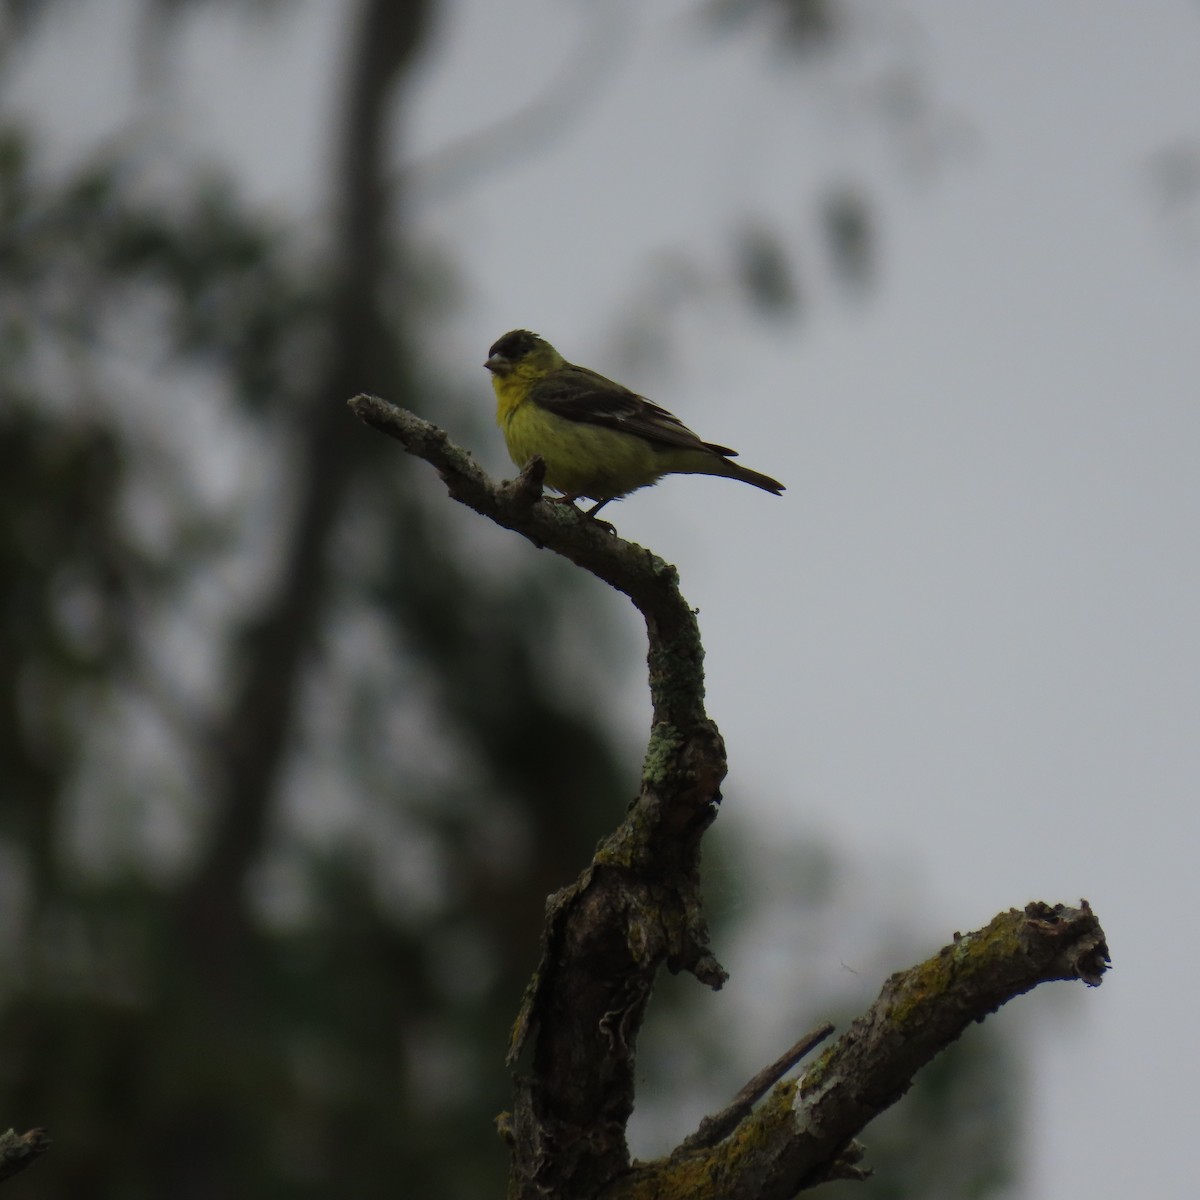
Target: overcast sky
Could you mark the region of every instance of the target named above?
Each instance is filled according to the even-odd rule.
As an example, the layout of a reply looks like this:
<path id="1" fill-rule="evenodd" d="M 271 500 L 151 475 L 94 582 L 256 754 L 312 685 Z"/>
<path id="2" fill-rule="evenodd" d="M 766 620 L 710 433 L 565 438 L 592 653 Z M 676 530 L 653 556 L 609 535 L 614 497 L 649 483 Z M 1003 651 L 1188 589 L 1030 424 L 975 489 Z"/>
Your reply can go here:
<path id="1" fill-rule="evenodd" d="M 427 170 L 419 197 L 425 229 L 464 265 L 465 300 L 440 349 L 474 371 L 490 341 L 514 325 L 538 329 L 572 359 L 621 377 L 790 487 L 783 499 L 714 479 L 675 479 L 612 510 L 620 531 L 677 563 L 708 647 L 710 706 L 731 752 L 725 818 L 754 821 L 761 835 L 825 833 L 865 869 L 900 860 L 916 865 L 917 921 L 930 948 L 1027 900 L 1092 901 L 1109 936 L 1115 968 L 1099 990 L 1036 1025 L 1028 1195 L 1073 1200 L 1193 1194 L 1196 966 L 1184 938 L 1198 905 L 1200 753 L 1200 480 L 1200 221 L 1162 210 L 1151 167 L 1162 148 L 1200 143 L 1200 6 L 1179 0 L 976 3 L 918 0 L 898 8 L 861 3 L 848 50 L 825 64 L 797 70 L 760 35 L 707 39 L 679 3 L 615 4 L 615 35 L 590 3 L 460 0 L 418 82 L 407 140 Z M 254 27 L 206 12 L 176 64 L 175 135 L 251 174 L 251 193 L 282 211 L 319 208 L 328 130 L 320 124 L 343 45 L 345 6 L 309 4 L 305 21 Z M 127 100 L 126 3 L 69 6 L 24 68 L 19 91 L 68 147 L 120 126 Z M 731 233 L 741 219 L 776 224 L 796 256 L 808 301 L 801 321 L 763 325 L 725 283 Z M 471 187 L 445 180 L 446 148 L 545 92 L 567 61 L 574 85 L 555 95 L 563 120 L 548 151 L 529 154 L 494 134 L 507 159 Z M 862 188 L 874 202 L 879 238 L 874 287 L 859 297 L 837 286 L 816 235 L 818 190 L 833 180 Z M 661 317 L 670 355 L 658 365 L 625 357 L 631 326 Z M 898 124 L 877 101 L 890 78 L 915 79 L 918 121 Z M 667 309 L 658 302 L 662 264 L 684 267 L 700 291 Z M 641 732 L 645 707 L 638 662 L 632 662 L 628 727 Z M 504 469 L 498 437 L 479 456 Z"/>

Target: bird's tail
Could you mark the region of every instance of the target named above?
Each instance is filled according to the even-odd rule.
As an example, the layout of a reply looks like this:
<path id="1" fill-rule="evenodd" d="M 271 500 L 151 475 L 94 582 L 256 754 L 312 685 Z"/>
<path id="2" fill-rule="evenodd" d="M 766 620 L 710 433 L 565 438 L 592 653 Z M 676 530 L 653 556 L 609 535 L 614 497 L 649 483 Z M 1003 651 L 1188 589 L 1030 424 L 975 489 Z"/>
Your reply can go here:
<path id="1" fill-rule="evenodd" d="M 670 465 L 665 473 L 681 473 L 704 474 L 738 480 L 780 496 L 786 486 L 770 476 L 751 470 L 731 460 L 737 456 L 735 450 L 713 443 L 702 443 L 703 450 L 672 451 Z"/>
<path id="2" fill-rule="evenodd" d="M 785 489 L 785 485 L 770 476 L 752 470 L 732 461 L 728 458 L 723 456 L 719 458 L 720 467 L 712 473 L 744 482 L 779 496 Z"/>

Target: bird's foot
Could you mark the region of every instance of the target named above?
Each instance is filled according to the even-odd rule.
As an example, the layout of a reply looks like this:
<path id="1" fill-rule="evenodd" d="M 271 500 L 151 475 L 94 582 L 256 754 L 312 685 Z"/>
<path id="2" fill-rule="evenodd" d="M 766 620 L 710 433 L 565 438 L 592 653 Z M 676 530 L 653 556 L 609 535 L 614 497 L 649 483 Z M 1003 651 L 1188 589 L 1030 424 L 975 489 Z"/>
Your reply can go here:
<path id="1" fill-rule="evenodd" d="M 595 515 L 602 506 L 609 501 L 603 500 L 593 505 L 590 509 L 580 510 L 576 503 L 581 497 L 577 495 L 563 495 L 544 498 L 549 501 L 570 506 L 583 517 L 611 534 L 616 535 L 615 526 L 610 522 L 599 518 Z"/>

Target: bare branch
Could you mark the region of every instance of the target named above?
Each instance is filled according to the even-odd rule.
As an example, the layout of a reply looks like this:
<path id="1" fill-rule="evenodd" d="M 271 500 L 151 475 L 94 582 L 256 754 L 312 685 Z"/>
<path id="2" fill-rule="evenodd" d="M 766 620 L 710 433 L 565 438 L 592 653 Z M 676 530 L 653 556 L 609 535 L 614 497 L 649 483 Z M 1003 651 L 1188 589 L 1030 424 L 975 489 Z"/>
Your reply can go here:
<path id="1" fill-rule="evenodd" d="M 630 597 L 646 619 L 654 720 L 639 793 L 618 830 L 603 841 L 581 877 L 548 900 L 540 963 L 527 989 L 511 1038 L 509 1062 L 531 1047 L 531 1072 L 517 1077 L 514 1111 L 497 1122 L 512 1154 L 509 1200 L 601 1196 L 615 1200 L 687 1195 L 692 1200 L 783 1200 L 826 1180 L 866 1178 L 856 1134 L 907 1091 L 916 1072 L 963 1032 L 1013 997 L 1047 980 L 1078 978 L 1096 986 L 1109 960 L 1103 932 L 1086 902 L 1076 909 L 1037 903 L 1001 914 L 980 932 L 960 937 L 928 961 L 890 978 L 876 1003 L 818 1058 L 799 1081 L 775 1082 L 830 1031 L 818 1029 L 751 1080 L 727 1109 L 709 1119 L 668 1158 L 631 1168 L 624 1130 L 633 1108 L 635 1043 L 658 969 L 686 970 L 716 989 L 726 976 L 710 952 L 699 892 L 700 839 L 716 814 L 726 763 L 721 736 L 704 711 L 703 654 L 694 614 L 678 591 L 675 569 L 569 506 L 540 502 L 544 466 L 537 458 L 512 482 L 496 484 L 443 431 L 372 396 L 358 396 L 349 403 L 360 417 L 436 467 L 453 498 L 597 575 Z"/>
<path id="2" fill-rule="evenodd" d="M 348 404 L 365 423 L 400 441 L 408 452 L 427 461 L 437 469 L 452 497 L 490 519 L 567 558 L 630 597 L 646 620 L 649 637 L 650 684 L 655 725 L 681 728 L 704 720 L 703 652 L 695 614 L 679 592 L 677 570 L 642 547 L 607 532 L 603 524 L 566 505 L 539 503 L 544 469 L 531 464 L 515 481 L 497 484 L 481 470 L 467 451 L 454 444 L 443 430 L 375 396 L 358 395 Z"/>
<path id="3" fill-rule="evenodd" d="M 604 1193 L 605 1200 L 622 1200 L 665 1195 L 686 1195 L 692 1200 L 785 1200 L 832 1177 L 845 1177 L 861 1155 L 853 1140 L 865 1125 L 906 1093 L 916 1071 L 975 1023 L 1009 1000 L 1046 981 L 1080 979 L 1090 986 L 1098 985 L 1109 960 L 1103 931 L 1085 900 L 1078 909 L 1037 903 L 998 915 L 984 930 L 956 938 L 933 958 L 889 978 L 875 1004 L 797 1080 L 784 1083 L 719 1146 L 692 1153 L 682 1148 L 667 1159 L 636 1168 Z"/>
<path id="4" fill-rule="evenodd" d="M 19 1135 L 12 1128 L 0 1134 L 0 1181 L 6 1180 L 29 1166 L 48 1150 L 51 1143 L 44 1129 L 36 1128 Z"/>
<path id="5" fill-rule="evenodd" d="M 659 966 L 688 971 L 715 989 L 727 976 L 710 952 L 699 892 L 700 838 L 716 815 L 726 763 L 723 740 L 703 708 L 703 656 L 695 614 L 679 592 L 676 570 L 641 547 L 625 541 L 569 506 L 540 502 L 543 468 L 537 459 L 513 482 L 495 485 L 440 429 L 375 397 L 357 396 L 349 404 L 360 417 L 436 467 L 453 497 L 489 518 L 566 557 L 629 596 L 645 618 L 654 720 L 639 795 L 619 828 L 601 843 L 592 861 L 576 882 L 549 899 L 540 962 L 528 987 L 512 1036 L 508 1061 L 514 1062 L 528 1042 L 532 1048 L 532 1074 L 518 1079 L 514 1112 L 501 1125 L 513 1148 L 514 1196 L 591 1195 L 629 1166 L 624 1130 L 633 1105 L 635 1041 Z"/>

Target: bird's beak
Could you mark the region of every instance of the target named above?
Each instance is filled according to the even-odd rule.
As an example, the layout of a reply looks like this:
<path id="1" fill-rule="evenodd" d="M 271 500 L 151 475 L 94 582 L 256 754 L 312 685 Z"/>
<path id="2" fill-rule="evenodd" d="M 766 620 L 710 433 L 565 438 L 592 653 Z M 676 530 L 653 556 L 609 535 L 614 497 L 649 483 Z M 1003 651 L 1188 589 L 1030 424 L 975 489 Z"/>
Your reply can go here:
<path id="1" fill-rule="evenodd" d="M 501 374 L 505 372 L 509 365 L 508 361 L 503 355 L 493 354 L 484 363 L 485 368 L 494 373 Z"/>

